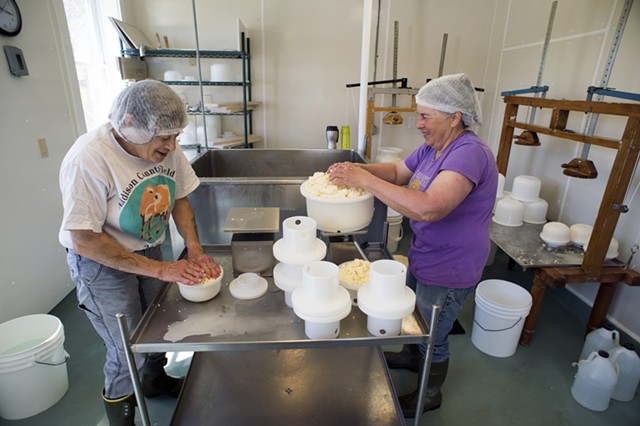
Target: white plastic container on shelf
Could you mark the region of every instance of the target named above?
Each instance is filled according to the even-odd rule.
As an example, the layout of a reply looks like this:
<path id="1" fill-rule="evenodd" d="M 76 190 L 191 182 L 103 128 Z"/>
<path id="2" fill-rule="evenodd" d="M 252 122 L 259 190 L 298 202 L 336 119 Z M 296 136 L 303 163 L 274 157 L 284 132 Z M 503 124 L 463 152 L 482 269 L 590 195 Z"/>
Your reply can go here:
<path id="1" fill-rule="evenodd" d="M 534 176 L 520 175 L 515 177 L 512 185 L 511 196 L 512 198 L 522 202 L 533 202 L 538 200 L 541 187 L 541 180 Z"/>
<path id="2" fill-rule="evenodd" d="M 403 152 L 401 148 L 395 147 L 390 147 L 380 146 L 377 154 L 375 162 L 380 163 L 393 163 L 399 161 L 403 159 Z"/>
<path id="3" fill-rule="evenodd" d="M 618 379 L 618 371 L 609 360 L 609 352 L 602 350 L 598 352 L 592 352 L 590 356 L 586 359 L 573 364 L 578 366 L 578 371 L 571 389 L 571 394 L 578 403 L 586 408 L 595 411 L 603 411 L 608 408 L 614 389 Z"/>
<path id="4" fill-rule="evenodd" d="M 617 347 L 610 351 L 610 361 L 618 370 L 618 380 L 612 395 L 612 399 L 625 402 L 633 400 L 640 381 L 640 358 L 636 352 L 634 344 L 626 343 L 622 346 Z"/>
<path id="5" fill-rule="evenodd" d="M 392 254 L 396 252 L 398 247 L 399 242 L 403 236 L 402 221 L 403 223 L 403 215 L 389 207 L 387 209 L 387 221 L 389 224 L 387 238 L 387 247 L 388 251 Z"/>
<path id="6" fill-rule="evenodd" d="M 613 328 L 610 324 L 605 324 L 605 326 L 601 328 L 592 331 L 586 336 L 582 351 L 578 360 L 582 360 L 588 358 L 592 352 L 596 352 L 600 350 L 610 351 L 619 345 L 619 332 Z"/>
<path id="7" fill-rule="evenodd" d="M 497 198 L 501 198 L 505 196 L 504 191 L 506 179 L 504 175 L 500 173 L 498 175 L 498 183 L 496 196 Z"/>

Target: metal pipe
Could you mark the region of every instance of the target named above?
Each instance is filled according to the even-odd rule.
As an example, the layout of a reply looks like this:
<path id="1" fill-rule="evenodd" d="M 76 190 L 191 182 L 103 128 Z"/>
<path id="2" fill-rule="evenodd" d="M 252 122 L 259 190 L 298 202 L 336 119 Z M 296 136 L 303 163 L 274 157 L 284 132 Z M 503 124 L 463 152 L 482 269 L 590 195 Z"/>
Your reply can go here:
<path id="1" fill-rule="evenodd" d="M 360 87 L 359 106 L 358 137 L 357 152 L 365 157 L 367 140 L 366 139 L 367 95 L 367 88 L 369 61 L 371 23 L 372 11 L 372 0 L 363 0 L 362 44 L 361 51 Z"/>
<path id="2" fill-rule="evenodd" d="M 440 77 L 443 75 L 445 58 L 446 54 L 446 49 L 447 45 L 448 35 L 447 33 L 444 33 L 443 38 L 441 50 L 440 62 L 439 66 L 438 77 Z"/>
<path id="3" fill-rule="evenodd" d="M 196 48 L 196 59 L 198 74 L 198 80 L 200 95 L 200 104 L 201 112 L 203 123 L 202 122 L 204 133 L 205 143 L 205 147 L 208 148 L 208 140 L 205 109 L 204 102 L 204 94 L 202 81 L 201 60 L 200 55 L 199 40 L 197 22 L 197 17 L 195 0 L 192 0 L 192 7 L 194 27 L 195 38 Z"/>
<path id="4" fill-rule="evenodd" d="M 377 11 L 377 16 L 376 31 L 375 42 L 374 61 L 373 78 L 374 82 L 376 80 L 377 72 L 377 60 L 379 55 L 378 54 L 379 38 L 380 16 L 381 0 L 378 0 Z"/>
<path id="5" fill-rule="evenodd" d="M 134 356 L 129 345 L 129 332 L 124 313 L 118 313 L 116 316 L 120 331 L 123 348 L 126 358 L 129 371 L 134 389 L 134 393 L 138 407 L 139 407 L 143 426 L 149 426 L 151 425 L 138 373 Z"/>
<path id="6" fill-rule="evenodd" d="M 547 28 L 542 52 L 540 65 L 537 78 L 536 87 L 541 87 L 544 68 L 546 61 L 546 57 L 551 36 L 557 5 L 557 1 L 553 1 L 552 5 Z M 529 112 L 529 124 L 534 124 L 536 113 L 536 108 L 531 108 Z M 546 96 L 546 91 L 542 91 L 542 97 Z M 535 97 L 539 97 L 539 93 L 535 93 Z"/>
<path id="7" fill-rule="evenodd" d="M 608 55 L 606 64 L 600 83 L 600 87 L 606 89 L 608 84 L 614 63 L 616 58 L 619 45 L 626 25 L 630 10 L 633 4 L 633 0 L 626 0 L 621 13 L 612 42 L 612 44 Z M 595 133 L 595 130 L 599 116 L 599 113 L 592 113 L 587 125 L 587 128 L 585 132 L 586 135 L 591 136 Z M 582 151 L 581 158 L 587 158 L 590 150 L 590 144 L 584 144 Z M 597 93 L 596 102 L 602 102 L 605 94 Z M 587 100 L 592 100 L 593 92 L 588 92 Z"/>
<path id="8" fill-rule="evenodd" d="M 431 365 L 437 330 L 437 319 L 440 313 L 441 307 L 435 303 L 432 307 L 431 317 L 429 325 L 429 333 L 426 344 L 426 349 L 425 358 L 420 379 L 418 401 L 418 405 L 416 409 L 415 422 L 415 426 L 420 426 L 420 419 L 424 405 L 425 389 L 428 384 L 428 378 L 430 373 Z"/>

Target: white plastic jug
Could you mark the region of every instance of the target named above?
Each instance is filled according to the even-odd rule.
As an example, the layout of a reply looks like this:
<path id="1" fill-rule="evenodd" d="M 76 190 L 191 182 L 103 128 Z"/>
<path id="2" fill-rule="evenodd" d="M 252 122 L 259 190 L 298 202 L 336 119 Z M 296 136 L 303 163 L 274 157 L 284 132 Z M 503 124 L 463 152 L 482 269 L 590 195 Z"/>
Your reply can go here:
<path id="1" fill-rule="evenodd" d="M 616 368 L 609 360 L 609 353 L 602 350 L 598 352 L 592 352 L 587 359 L 578 362 L 573 364 L 578 366 L 578 371 L 571 389 L 571 394 L 578 403 L 586 408 L 595 411 L 603 411 L 608 408 L 618 377 L 618 373 Z"/>
<path id="2" fill-rule="evenodd" d="M 594 330 L 586 336 L 584 345 L 582 351 L 578 360 L 586 359 L 591 353 L 601 350 L 609 351 L 619 346 L 619 332 L 613 328 L 610 324 L 605 324 L 604 327 Z"/>
<path id="3" fill-rule="evenodd" d="M 634 399 L 640 380 L 640 358 L 635 350 L 635 345 L 626 342 L 623 346 L 613 349 L 610 354 L 610 362 L 618 368 L 618 380 L 612 395 L 612 399 L 625 402 Z"/>

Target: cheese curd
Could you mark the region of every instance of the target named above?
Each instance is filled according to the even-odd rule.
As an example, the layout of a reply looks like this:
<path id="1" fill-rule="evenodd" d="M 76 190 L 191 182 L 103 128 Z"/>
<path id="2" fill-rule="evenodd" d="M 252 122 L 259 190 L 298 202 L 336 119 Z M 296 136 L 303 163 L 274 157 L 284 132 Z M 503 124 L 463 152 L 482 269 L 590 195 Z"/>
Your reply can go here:
<path id="1" fill-rule="evenodd" d="M 340 282 L 349 285 L 361 285 L 367 283 L 369 279 L 370 262 L 360 259 L 355 259 L 355 260 L 341 264 L 339 267 L 339 278 Z"/>
<path id="2" fill-rule="evenodd" d="M 364 190 L 359 188 L 353 188 L 342 185 L 336 185 L 331 182 L 328 175 L 323 172 L 315 172 L 307 181 L 305 189 L 308 194 L 315 197 L 332 198 L 354 198 L 359 197 L 368 193 Z"/>

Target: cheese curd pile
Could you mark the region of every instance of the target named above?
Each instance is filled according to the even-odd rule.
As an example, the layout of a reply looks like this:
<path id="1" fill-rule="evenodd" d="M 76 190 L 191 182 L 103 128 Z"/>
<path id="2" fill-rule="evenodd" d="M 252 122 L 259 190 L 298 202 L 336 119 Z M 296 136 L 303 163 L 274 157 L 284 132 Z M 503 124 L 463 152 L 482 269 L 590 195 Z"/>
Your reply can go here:
<path id="1" fill-rule="evenodd" d="M 323 172 L 315 172 L 307 181 L 305 188 L 308 195 L 325 198 L 354 198 L 359 197 L 368 193 L 364 190 L 359 188 L 353 188 L 342 185 L 336 185 L 331 182 L 328 175 Z"/>
<path id="2" fill-rule="evenodd" d="M 369 279 L 370 262 L 360 259 L 356 259 L 352 261 L 344 263 L 339 266 L 339 281 L 348 285 L 361 285 L 367 283 Z"/>

